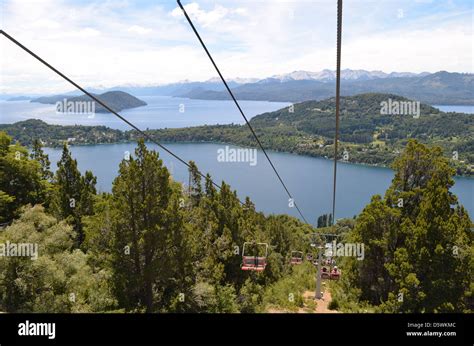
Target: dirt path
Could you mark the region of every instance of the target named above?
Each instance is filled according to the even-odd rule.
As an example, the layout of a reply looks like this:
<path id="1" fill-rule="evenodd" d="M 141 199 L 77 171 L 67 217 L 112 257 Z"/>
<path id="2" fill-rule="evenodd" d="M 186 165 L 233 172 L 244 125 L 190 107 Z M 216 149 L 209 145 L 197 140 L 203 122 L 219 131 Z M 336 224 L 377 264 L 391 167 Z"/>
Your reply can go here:
<path id="1" fill-rule="evenodd" d="M 328 305 L 332 299 L 331 293 L 327 287 L 326 287 L 325 291 L 323 295 L 322 299 L 316 300 L 314 299 L 315 291 L 305 291 L 303 295 L 304 306 L 298 309 L 297 313 L 338 313 L 338 311 L 328 309 Z M 291 311 L 288 311 L 274 307 L 267 309 L 267 313 L 291 313 Z"/>
<path id="2" fill-rule="evenodd" d="M 323 295 L 322 299 L 316 300 L 317 305 L 315 311 L 313 312 L 318 313 L 338 313 L 338 311 L 329 309 L 328 306 L 332 299 L 331 292 L 328 290 L 326 290 Z M 314 299 L 314 295 L 315 293 L 310 291 L 306 291 L 303 295 L 306 301 L 306 296 L 309 296 L 309 299 Z"/>

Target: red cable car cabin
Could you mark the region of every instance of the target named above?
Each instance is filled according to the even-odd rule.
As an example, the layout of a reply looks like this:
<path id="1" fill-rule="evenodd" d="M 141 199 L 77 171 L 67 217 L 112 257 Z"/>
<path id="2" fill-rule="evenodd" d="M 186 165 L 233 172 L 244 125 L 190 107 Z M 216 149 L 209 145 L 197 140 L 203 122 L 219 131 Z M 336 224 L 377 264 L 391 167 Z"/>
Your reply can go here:
<path id="1" fill-rule="evenodd" d="M 341 274 L 339 269 L 338 269 L 336 265 L 331 271 L 330 275 L 330 279 L 339 280 Z"/>
<path id="2" fill-rule="evenodd" d="M 330 277 L 330 268 L 327 266 L 323 266 L 321 269 L 321 278 L 324 279 L 329 279 Z"/>
<path id="3" fill-rule="evenodd" d="M 242 255 L 242 262 L 241 269 L 248 271 L 248 270 L 253 271 L 263 271 L 267 264 L 266 260 L 268 251 L 268 243 L 257 243 L 245 242 L 243 246 Z M 265 250 L 260 252 L 258 248 L 265 248 Z M 264 253 L 264 256 L 259 255 Z"/>
<path id="4" fill-rule="evenodd" d="M 295 265 L 301 264 L 303 261 L 303 252 L 301 251 L 292 251 L 291 254 L 290 264 Z"/>

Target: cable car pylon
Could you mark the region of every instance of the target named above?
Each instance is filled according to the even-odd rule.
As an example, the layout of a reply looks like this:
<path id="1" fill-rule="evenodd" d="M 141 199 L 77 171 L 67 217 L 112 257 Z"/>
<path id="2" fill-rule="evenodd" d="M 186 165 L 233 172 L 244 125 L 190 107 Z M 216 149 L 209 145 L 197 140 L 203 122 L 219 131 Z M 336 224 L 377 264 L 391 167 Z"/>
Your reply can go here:
<path id="1" fill-rule="evenodd" d="M 338 0 L 337 11 L 337 32 L 336 73 L 336 87 L 335 110 L 336 126 L 335 130 L 334 151 L 334 160 L 333 183 L 333 189 L 332 212 L 332 224 L 334 225 L 336 219 L 335 215 L 336 201 L 336 194 L 337 160 L 338 150 L 339 128 L 340 99 L 340 85 L 341 63 L 341 57 L 342 23 L 342 0 Z"/>
<path id="2" fill-rule="evenodd" d="M 332 225 L 334 225 L 336 219 L 335 215 L 336 201 L 336 192 L 337 170 L 337 162 L 339 130 L 340 97 L 340 85 L 341 63 L 341 52 L 342 30 L 342 0 L 338 0 L 337 9 L 337 40 L 336 44 L 337 48 L 336 55 L 336 84 L 335 111 L 336 125 L 335 130 L 334 153 L 333 189 L 332 210 Z M 315 299 L 322 299 L 321 288 L 321 261 L 322 249 L 325 247 L 318 246 L 319 253 L 318 258 L 316 278 L 316 286 Z M 340 278 L 338 274 L 336 278 Z M 328 277 L 331 277 L 330 272 Z"/>

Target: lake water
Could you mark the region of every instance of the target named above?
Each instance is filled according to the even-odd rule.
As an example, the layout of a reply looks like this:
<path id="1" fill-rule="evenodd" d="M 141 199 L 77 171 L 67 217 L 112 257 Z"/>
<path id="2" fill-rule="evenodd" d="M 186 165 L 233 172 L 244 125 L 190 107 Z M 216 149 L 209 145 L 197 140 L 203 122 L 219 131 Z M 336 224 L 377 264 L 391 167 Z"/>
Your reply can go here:
<path id="1" fill-rule="evenodd" d="M 244 120 L 232 101 L 220 101 L 196 100 L 166 96 L 138 96 L 147 103 L 147 106 L 126 110 L 119 113 L 132 123 L 142 129 L 174 128 L 203 125 L 228 124 L 243 124 Z M 129 130 L 129 126 L 112 114 L 108 113 L 98 113 L 92 118 L 83 114 L 56 114 L 55 105 L 48 105 L 26 101 L 0 101 L 0 124 L 12 123 L 33 118 L 40 119 L 50 124 L 67 125 L 104 125 L 114 129 Z M 258 101 L 239 101 L 241 107 L 248 118 L 263 113 L 277 110 L 286 107 L 290 103 Z"/>
<path id="2" fill-rule="evenodd" d="M 121 115 L 141 129 L 175 128 L 193 126 L 223 124 L 244 124 L 243 119 L 232 101 L 196 100 L 166 96 L 138 96 L 146 102 L 147 106 L 121 111 Z M 129 130 L 129 126 L 112 114 L 108 113 L 96 113 L 93 118 L 83 114 L 56 114 L 55 105 L 49 105 L 24 101 L 0 101 L 0 123 L 5 124 L 33 118 L 40 119 L 50 124 L 67 125 L 104 125 L 114 129 Z M 286 107 L 290 103 L 259 101 L 239 101 L 244 112 L 249 119 L 259 114 L 274 111 Z M 447 112 L 457 112 L 474 113 L 474 106 L 444 105 L 433 106 Z"/>
<path id="3" fill-rule="evenodd" d="M 215 182 L 220 183 L 223 179 L 239 192 L 241 199 L 247 196 L 251 197 L 259 210 L 267 213 L 286 213 L 294 216 L 298 216 L 294 208 L 289 208 L 286 194 L 264 156 L 259 152 L 257 166 L 241 163 L 223 163 L 217 161 L 217 149 L 224 147 L 217 144 L 167 144 L 170 149 L 185 160 L 194 160 L 202 172 L 211 174 Z M 148 106 L 122 111 L 122 115 L 142 129 L 173 128 L 209 124 L 242 124 L 243 120 L 232 101 L 218 101 L 194 100 L 164 96 L 145 96 L 140 98 L 147 102 Z M 282 153 L 270 152 L 271 157 L 277 168 L 307 220 L 314 223 L 318 215 L 331 212 L 332 180 L 332 162 L 327 160 Z M 390 169 L 340 163 L 338 167 L 338 178 L 336 218 L 353 216 L 359 213 L 374 194 L 383 194 L 391 181 L 393 173 Z M 88 125 L 104 125 L 115 129 L 128 130 L 128 126 L 111 114 L 97 114 L 92 119 L 84 115 L 66 115 L 56 114 L 54 105 L 46 105 L 24 101 L 7 102 L 0 100 L 0 123 L 11 123 L 32 118 L 41 119 L 50 124 L 71 125 L 75 124 Z M 117 174 L 118 165 L 126 151 L 133 152 L 134 144 L 114 144 L 78 147 L 71 147 L 72 153 L 78 161 L 81 171 L 92 170 L 98 178 L 98 188 L 103 191 L 110 191 L 113 180 Z M 474 216 L 474 203 L 473 199 L 474 179 L 456 178 L 456 184 L 453 189 L 470 213 Z M 289 103 L 257 101 L 239 101 L 248 118 L 284 107 Z M 176 180 L 187 183 L 187 168 L 166 153 L 158 150 L 166 165 L 171 169 Z M 445 111 L 460 111 L 473 113 L 471 106 L 435 106 Z M 56 169 L 56 163 L 60 156 L 60 149 L 45 148 L 52 162 L 52 168 Z M 158 149 L 155 145 L 149 145 L 153 148 Z"/>
<path id="4" fill-rule="evenodd" d="M 262 153 L 258 152 L 256 165 L 252 166 L 248 163 L 217 162 L 217 149 L 223 149 L 225 145 L 202 143 L 197 144 L 185 143 L 178 144 L 174 143 L 164 145 L 186 161 L 194 160 L 203 174 L 209 172 L 218 185 L 223 180 L 237 190 L 242 201 L 248 195 L 255 204 L 257 209 L 266 213 L 285 213 L 295 216 L 299 216 L 294 208 L 289 208 L 287 195 Z M 314 224 L 318 216 L 331 211 L 333 162 L 325 159 L 273 152 L 268 153 L 297 203 L 308 221 Z M 391 182 L 394 173 L 391 169 L 343 163 L 338 163 L 338 170 L 336 218 L 352 217 L 360 212 L 374 194 L 383 194 Z M 98 188 L 103 191 L 111 191 L 112 182 L 118 171 L 118 166 L 126 151 L 132 153 L 136 145 L 131 144 L 113 144 L 86 146 L 71 146 L 72 155 L 77 159 L 80 171 L 92 170 L 98 179 Z M 457 177 L 453 191 L 472 216 L 474 212 L 474 179 Z M 158 151 L 165 164 L 171 171 L 176 180 L 187 183 L 188 179 L 187 167 L 153 144 L 148 146 Z M 60 149 L 45 148 L 45 152 L 49 154 L 54 170 L 61 153 Z"/>
<path id="5" fill-rule="evenodd" d="M 472 105 L 433 105 L 433 107 L 437 108 L 442 111 L 445 112 L 454 112 L 465 113 L 474 114 L 474 106 Z"/>

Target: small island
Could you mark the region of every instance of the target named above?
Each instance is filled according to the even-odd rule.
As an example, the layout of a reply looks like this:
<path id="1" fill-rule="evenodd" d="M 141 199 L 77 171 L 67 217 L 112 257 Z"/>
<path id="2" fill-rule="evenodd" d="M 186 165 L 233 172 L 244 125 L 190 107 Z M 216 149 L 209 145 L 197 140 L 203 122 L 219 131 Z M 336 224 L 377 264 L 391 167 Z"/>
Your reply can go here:
<path id="1" fill-rule="evenodd" d="M 148 104 L 132 95 L 122 91 L 110 91 L 102 94 L 92 94 L 117 112 L 128 109 L 135 108 L 147 105 Z M 29 102 L 33 102 L 45 104 L 56 104 L 59 102 L 63 103 L 64 102 L 81 103 L 85 101 L 90 101 L 94 102 L 95 112 L 100 113 L 106 113 L 109 111 L 96 102 L 90 97 L 86 95 L 81 96 L 59 95 L 55 95 L 53 96 L 45 96 L 33 99 Z"/>

